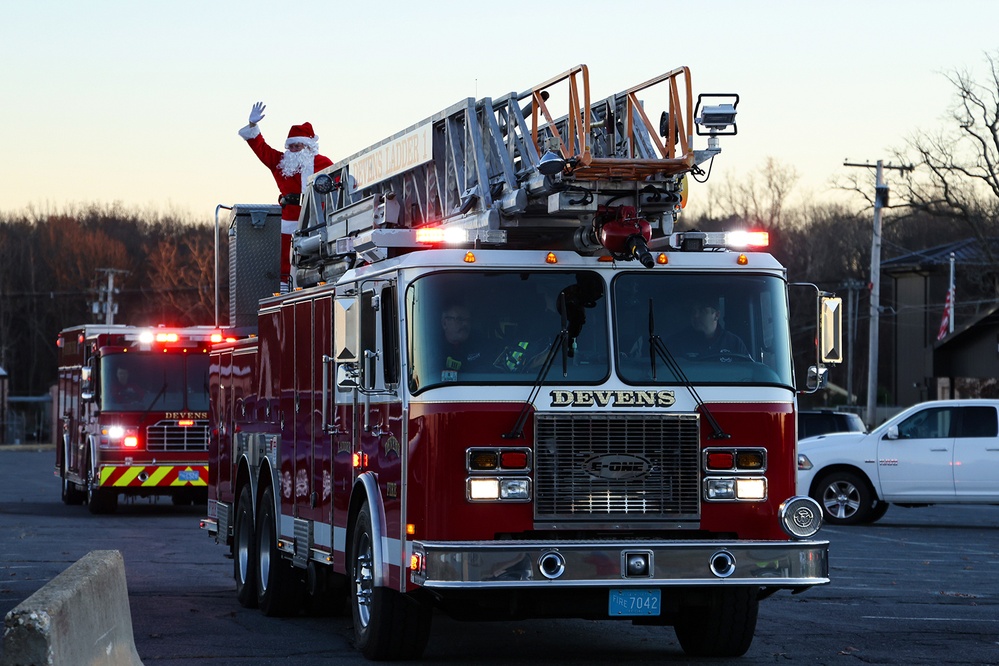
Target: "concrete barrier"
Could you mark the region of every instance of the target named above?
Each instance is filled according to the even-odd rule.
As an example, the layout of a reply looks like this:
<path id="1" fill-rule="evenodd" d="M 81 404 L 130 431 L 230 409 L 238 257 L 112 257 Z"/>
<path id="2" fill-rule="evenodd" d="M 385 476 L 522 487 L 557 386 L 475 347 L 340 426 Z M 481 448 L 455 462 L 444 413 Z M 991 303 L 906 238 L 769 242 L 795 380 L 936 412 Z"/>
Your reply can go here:
<path id="1" fill-rule="evenodd" d="M 8 613 L 4 621 L 2 666 L 142 666 L 134 644 L 123 559 L 120 551 L 91 551 Z"/>

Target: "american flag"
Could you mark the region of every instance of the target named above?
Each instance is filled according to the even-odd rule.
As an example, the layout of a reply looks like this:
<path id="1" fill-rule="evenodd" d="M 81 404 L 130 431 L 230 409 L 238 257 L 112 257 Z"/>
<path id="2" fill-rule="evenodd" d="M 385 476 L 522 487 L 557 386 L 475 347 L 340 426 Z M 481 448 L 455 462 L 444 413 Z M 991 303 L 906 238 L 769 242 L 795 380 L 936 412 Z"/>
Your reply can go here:
<path id="1" fill-rule="evenodd" d="M 953 297 L 954 289 L 952 285 L 946 295 L 945 305 L 941 322 L 937 337 L 938 341 L 946 337 L 948 333 L 952 330 L 951 325 L 951 321 L 953 317 Z"/>

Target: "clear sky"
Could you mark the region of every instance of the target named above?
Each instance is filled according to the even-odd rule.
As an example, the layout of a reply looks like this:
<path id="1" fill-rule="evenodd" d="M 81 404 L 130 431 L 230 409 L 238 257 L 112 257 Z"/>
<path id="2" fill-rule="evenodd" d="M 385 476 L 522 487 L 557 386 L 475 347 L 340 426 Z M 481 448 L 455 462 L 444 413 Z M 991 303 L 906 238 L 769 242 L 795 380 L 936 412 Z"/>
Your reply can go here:
<path id="1" fill-rule="evenodd" d="M 277 187 L 237 134 L 255 100 L 268 104 L 261 128 L 271 143 L 280 147 L 290 125 L 310 120 L 320 137 L 320 150 L 335 161 L 395 133 L 464 98 L 524 91 L 580 63 L 589 65 L 592 97 L 598 100 L 682 65 L 691 67 L 694 92 L 739 92 L 738 135 L 724 141 L 708 187 L 760 167 L 768 155 L 797 169 L 799 193 L 823 195 L 832 179 L 845 173 L 843 160 L 876 161 L 916 130 L 939 127 L 955 95 L 943 74 L 962 68 L 984 74 L 985 54 L 999 52 L 999 3 L 992 0 L 835 0 L 590 1 L 560 2 L 413 0 L 356 2 L 305 0 L 290 2 L 175 0 L 6 0 L 0 10 L 0 212 L 62 209 L 88 203 L 111 203 L 211 220 L 217 204 L 274 202 Z M 692 207 L 705 190 L 696 183 L 691 189 Z"/>

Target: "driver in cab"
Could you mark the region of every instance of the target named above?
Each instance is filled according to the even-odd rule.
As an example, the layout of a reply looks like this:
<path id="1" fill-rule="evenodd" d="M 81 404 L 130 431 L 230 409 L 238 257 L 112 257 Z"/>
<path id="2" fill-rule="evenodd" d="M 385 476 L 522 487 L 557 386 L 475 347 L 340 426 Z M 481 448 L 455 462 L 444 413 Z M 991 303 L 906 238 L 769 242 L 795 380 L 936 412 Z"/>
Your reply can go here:
<path id="1" fill-rule="evenodd" d="M 139 386 L 130 380 L 129 371 L 123 367 L 119 367 L 116 371 L 116 376 L 111 388 L 111 393 L 113 401 L 120 405 L 133 405 L 141 402 L 145 394 L 144 390 Z"/>
<path id="2" fill-rule="evenodd" d="M 728 354 L 748 357 L 750 352 L 740 337 L 726 330 L 721 323 L 721 311 L 718 298 L 709 297 L 694 300 L 688 305 L 689 325 L 672 335 L 667 342 L 667 346 L 675 357 L 695 360 L 722 357 Z"/>

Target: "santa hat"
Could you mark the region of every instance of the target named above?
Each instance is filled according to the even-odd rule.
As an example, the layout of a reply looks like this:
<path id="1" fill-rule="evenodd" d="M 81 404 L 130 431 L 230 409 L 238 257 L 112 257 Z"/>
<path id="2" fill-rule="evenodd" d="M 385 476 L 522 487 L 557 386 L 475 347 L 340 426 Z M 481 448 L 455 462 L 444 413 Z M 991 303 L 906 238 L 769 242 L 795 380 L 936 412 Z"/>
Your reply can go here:
<path id="1" fill-rule="evenodd" d="M 293 144 L 298 143 L 305 145 L 314 150 L 318 150 L 318 136 L 316 136 L 310 123 L 307 122 L 300 125 L 293 125 L 290 129 L 285 145 L 286 148 Z"/>

